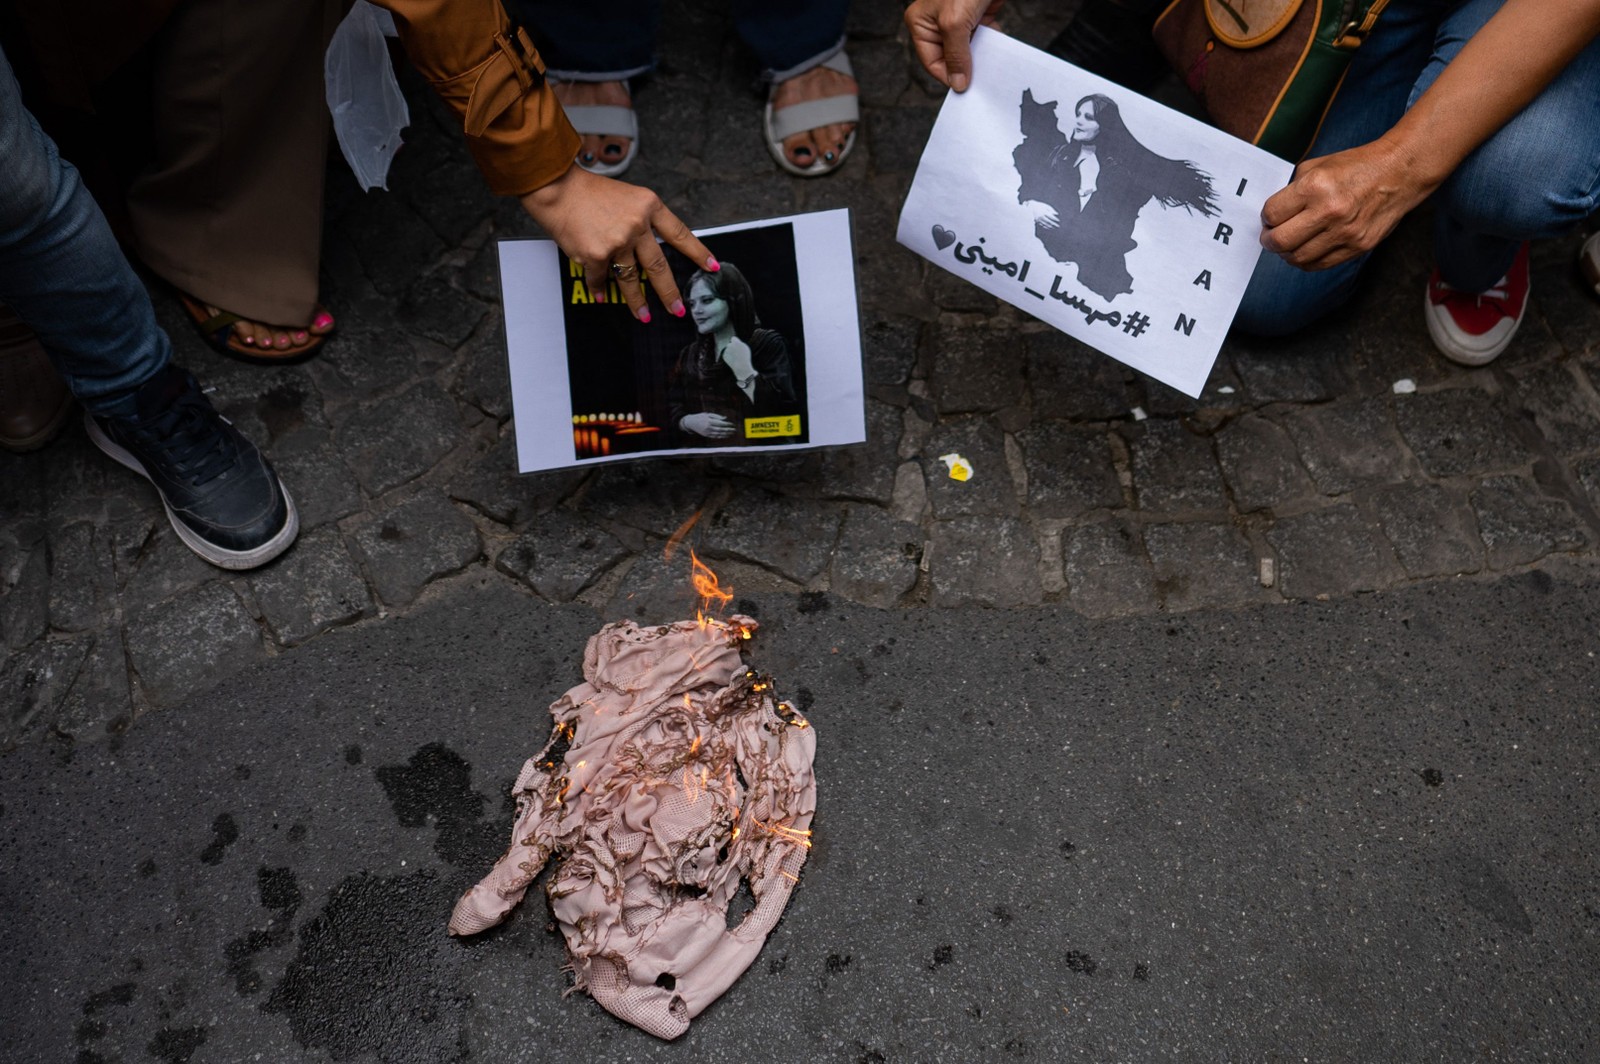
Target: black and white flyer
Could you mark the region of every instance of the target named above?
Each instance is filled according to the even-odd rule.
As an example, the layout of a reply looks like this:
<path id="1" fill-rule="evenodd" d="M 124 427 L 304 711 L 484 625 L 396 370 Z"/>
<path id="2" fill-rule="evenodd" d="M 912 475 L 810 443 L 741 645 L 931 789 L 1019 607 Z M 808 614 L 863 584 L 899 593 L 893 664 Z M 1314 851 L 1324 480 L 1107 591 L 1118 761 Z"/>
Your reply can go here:
<path id="1" fill-rule="evenodd" d="M 900 217 L 897 240 L 926 259 L 1109 355 L 1194 397 L 1200 394 L 1259 256 L 1260 209 L 1267 198 L 1287 183 L 1294 166 L 1251 145 L 987 28 L 973 36 L 974 80 L 968 91 L 945 98 Z"/>
<path id="2" fill-rule="evenodd" d="M 529 472 L 662 455 L 789 450 L 865 442 L 865 408 L 860 331 L 848 210 L 832 210 L 696 231 L 722 268 L 707 272 L 668 246 L 663 248 L 687 312 L 681 319 L 667 312 L 646 281 L 652 321 L 636 322 L 613 280 L 602 300 L 588 287 L 581 266 L 569 261 L 550 240 L 506 240 L 498 244 L 519 471 Z"/>

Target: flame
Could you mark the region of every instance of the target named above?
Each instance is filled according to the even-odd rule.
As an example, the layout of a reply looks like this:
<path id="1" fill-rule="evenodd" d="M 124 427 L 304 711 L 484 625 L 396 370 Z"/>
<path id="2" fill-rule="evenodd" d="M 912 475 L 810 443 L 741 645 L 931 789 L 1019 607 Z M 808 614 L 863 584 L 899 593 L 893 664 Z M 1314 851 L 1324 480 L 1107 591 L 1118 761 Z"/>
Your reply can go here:
<path id="1" fill-rule="evenodd" d="M 667 541 L 663 553 L 663 561 L 671 560 L 678 546 L 696 524 L 702 515 L 703 507 L 698 509 L 674 531 Z"/>
<path id="2" fill-rule="evenodd" d="M 709 609 L 719 610 L 732 600 L 733 592 L 731 588 L 724 588 L 719 582 L 715 573 L 699 559 L 695 552 L 691 549 L 691 581 L 701 601 L 697 614 L 697 621 L 703 630 L 711 621 L 706 612 Z"/>

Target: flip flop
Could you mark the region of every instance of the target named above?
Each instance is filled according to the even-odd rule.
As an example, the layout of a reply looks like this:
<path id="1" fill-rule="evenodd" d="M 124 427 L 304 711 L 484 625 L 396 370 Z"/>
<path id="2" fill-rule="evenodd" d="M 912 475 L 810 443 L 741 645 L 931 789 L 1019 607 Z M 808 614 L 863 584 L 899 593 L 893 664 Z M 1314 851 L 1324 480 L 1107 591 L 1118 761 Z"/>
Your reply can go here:
<path id="1" fill-rule="evenodd" d="M 298 344 L 282 349 L 247 344 L 239 339 L 233 328 L 236 323 L 249 320 L 236 313 L 226 311 L 210 314 L 205 306 L 184 292 L 177 292 L 179 298 L 201 337 L 208 345 L 223 355 L 259 365 L 282 365 L 296 363 L 311 358 L 329 338 L 329 334 L 308 334 L 308 340 L 303 344 Z M 316 310 L 321 313 L 326 311 L 319 305 Z"/>
<path id="2" fill-rule="evenodd" d="M 594 174 L 606 177 L 617 177 L 627 171 L 638 154 L 639 133 L 636 113 L 631 106 L 609 105 L 577 105 L 562 107 L 576 131 L 582 136 L 623 137 L 630 138 L 628 151 L 622 159 L 611 164 L 597 159 L 587 163 L 581 154 L 576 158 L 577 165 Z M 623 84 L 631 99 L 631 90 L 625 80 Z"/>
<path id="3" fill-rule="evenodd" d="M 860 116 L 858 94 L 845 94 L 794 104 L 775 111 L 773 101 L 777 86 L 777 82 L 769 89 L 768 100 L 764 110 L 763 126 L 769 152 L 784 171 L 799 177 L 820 177 L 837 170 L 848 156 L 856 140 L 857 130 L 852 130 L 846 139 L 844 147 L 831 163 L 818 157 L 809 167 L 796 166 L 785 154 L 782 142 L 788 137 L 810 130 L 847 122 L 859 124 Z M 842 50 L 820 65 L 854 78 L 853 69 L 846 53 Z"/>

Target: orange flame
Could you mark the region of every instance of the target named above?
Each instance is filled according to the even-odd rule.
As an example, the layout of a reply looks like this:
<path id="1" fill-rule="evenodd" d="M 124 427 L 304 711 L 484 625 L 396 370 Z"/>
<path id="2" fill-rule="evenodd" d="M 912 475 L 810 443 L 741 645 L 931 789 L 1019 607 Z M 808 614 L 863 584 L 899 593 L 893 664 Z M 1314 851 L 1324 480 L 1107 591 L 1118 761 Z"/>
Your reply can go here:
<path id="1" fill-rule="evenodd" d="M 697 616 L 697 620 L 703 629 L 708 623 L 707 610 L 712 609 L 719 611 L 733 598 L 732 588 L 724 588 L 719 582 L 715 573 L 691 550 L 691 581 L 701 601 Z"/>
<path id="2" fill-rule="evenodd" d="M 703 508 L 697 510 L 674 531 L 667 541 L 663 553 L 663 561 L 671 560 L 678 546 L 697 523 L 703 512 Z"/>

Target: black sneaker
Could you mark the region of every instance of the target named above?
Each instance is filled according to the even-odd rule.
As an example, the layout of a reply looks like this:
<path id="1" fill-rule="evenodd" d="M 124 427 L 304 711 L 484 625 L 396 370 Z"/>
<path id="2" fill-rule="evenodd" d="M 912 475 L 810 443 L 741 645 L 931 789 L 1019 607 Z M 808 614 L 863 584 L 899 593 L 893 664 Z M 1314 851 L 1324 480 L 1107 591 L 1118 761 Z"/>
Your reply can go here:
<path id="1" fill-rule="evenodd" d="M 296 508 L 271 466 L 252 443 L 216 411 L 189 372 L 170 365 L 144 385 L 136 395 L 138 415 L 129 417 L 85 417 L 86 429 L 96 445 L 115 460 L 152 481 L 161 497 L 170 521 L 183 542 L 207 561 L 225 569 L 242 570 L 261 566 L 286 550 L 296 537 L 299 524 Z"/>

